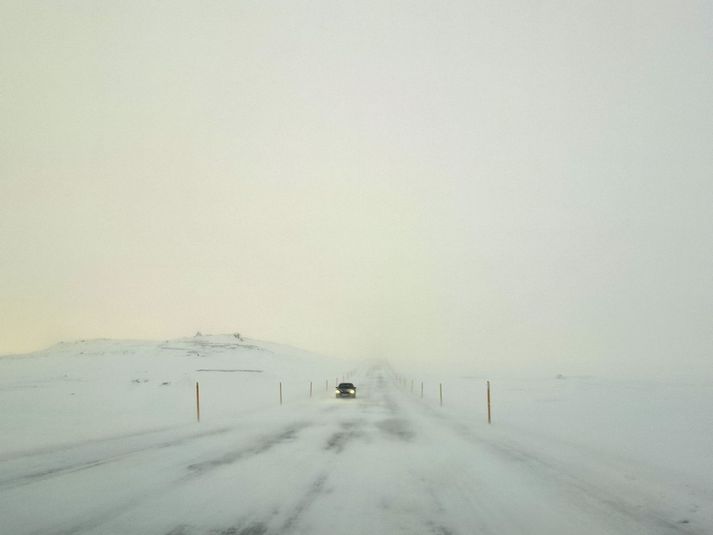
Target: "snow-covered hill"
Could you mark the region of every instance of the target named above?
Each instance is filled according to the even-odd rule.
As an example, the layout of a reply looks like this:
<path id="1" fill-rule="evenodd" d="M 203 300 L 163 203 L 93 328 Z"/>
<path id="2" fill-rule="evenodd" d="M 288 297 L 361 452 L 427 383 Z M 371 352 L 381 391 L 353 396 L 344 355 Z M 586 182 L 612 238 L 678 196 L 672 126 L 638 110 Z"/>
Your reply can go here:
<path id="1" fill-rule="evenodd" d="M 0 405 L 3 409 L 0 424 L 3 440 L 0 450 L 5 453 L 22 451 L 148 429 L 192 423 L 196 420 L 195 383 L 200 382 L 203 421 L 208 422 L 279 403 L 279 382 L 283 383 L 284 401 L 308 398 L 310 380 L 314 390 L 325 391 L 325 380 L 332 386 L 335 379 L 349 372 L 349 364 L 343 360 L 321 356 L 288 346 L 227 335 L 207 335 L 161 341 L 86 340 L 59 344 L 35 353 L 0 358 Z"/>

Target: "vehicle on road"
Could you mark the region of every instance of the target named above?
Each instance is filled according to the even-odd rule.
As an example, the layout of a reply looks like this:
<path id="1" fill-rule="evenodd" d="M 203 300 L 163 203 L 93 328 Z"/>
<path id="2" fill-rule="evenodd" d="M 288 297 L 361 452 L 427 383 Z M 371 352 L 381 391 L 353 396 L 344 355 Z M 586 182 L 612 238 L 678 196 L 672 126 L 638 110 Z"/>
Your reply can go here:
<path id="1" fill-rule="evenodd" d="M 335 398 L 356 398 L 356 386 L 352 383 L 341 383 L 336 387 Z"/>

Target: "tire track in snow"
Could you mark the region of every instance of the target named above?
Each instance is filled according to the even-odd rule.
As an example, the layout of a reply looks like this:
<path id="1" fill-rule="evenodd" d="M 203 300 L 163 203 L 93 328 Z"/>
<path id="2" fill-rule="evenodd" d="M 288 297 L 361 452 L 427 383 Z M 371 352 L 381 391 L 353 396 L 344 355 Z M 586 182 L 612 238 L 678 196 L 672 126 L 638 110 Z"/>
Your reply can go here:
<path id="1" fill-rule="evenodd" d="M 149 435 L 163 433 L 186 427 L 185 425 L 174 425 L 164 427 L 132 432 L 124 433 L 106 437 L 64 444 L 58 446 L 56 445 L 0 455 L 0 463 L 27 459 L 33 457 L 39 457 L 73 450 L 93 445 L 105 444 L 140 437 L 144 437 Z"/>
<path id="2" fill-rule="evenodd" d="M 154 450 L 161 450 L 183 445 L 187 443 L 230 432 L 230 428 L 222 428 L 208 431 L 168 440 L 163 440 L 157 443 L 129 448 L 111 455 L 97 457 L 79 462 L 52 466 L 20 475 L 0 480 L 0 489 L 17 487 L 30 484 L 50 478 L 87 470 L 107 464 L 124 460 L 132 456 Z"/>
<path id="3" fill-rule="evenodd" d="M 190 480 L 207 474 L 217 468 L 262 454 L 281 444 L 293 440 L 299 431 L 309 426 L 310 423 L 302 423 L 292 424 L 276 432 L 262 437 L 256 442 L 248 447 L 239 449 L 217 458 L 190 465 L 186 468 L 192 472 L 188 478 L 184 477 L 175 480 L 164 482 L 161 487 L 165 489 L 175 489 L 177 485 L 187 484 Z M 59 535 L 75 535 L 96 530 L 108 522 L 141 505 L 148 499 L 160 492 L 157 488 L 146 491 L 134 494 L 129 498 L 118 504 L 114 504 L 111 508 L 96 512 L 80 522 L 53 532 Z M 244 533 L 261 533 L 255 530 L 259 524 L 252 524 L 251 530 Z M 46 533 L 45 529 L 41 530 L 38 535 Z M 230 533 L 233 528 L 229 528 L 225 533 Z M 241 531 L 234 532 L 242 535 Z"/>
<path id="4" fill-rule="evenodd" d="M 245 448 L 241 448 L 224 454 L 219 457 L 196 463 L 189 465 L 187 469 L 197 475 L 201 475 L 211 470 L 240 461 L 240 460 L 261 454 L 282 443 L 293 441 L 300 431 L 311 425 L 308 421 L 299 423 L 292 424 L 280 432 L 262 438 L 256 443 Z"/>
<path id="5" fill-rule="evenodd" d="M 360 433 L 363 428 L 363 420 L 352 420 L 350 421 L 342 422 L 340 425 L 340 430 L 334 433 L 328 438 L 324 447 L 325 451 L 332 451 L 339 455 L 347 445 L 360 438 Z"/>
<path id="6" fill-rule="evenodd" d="M 141 505 L 155 495 L 162 493 L 162 489 L 173 489 L 198 477 L 202 477 L 216 468 L 260 455 L 267 452 L 277 446 L 294 439 L 299 431 L 309 426 L 309 423 L 294 423 L 273 433 L 263 436 L 250 445 L 219 457 L 187 466 L 191 472 L 189 475 L 165 481 L 158 486 L 136 492 L 107 508 L 85 512 L 80 522 L 67 521 L 49 530 L 44 528 L 36 531 L 37 535 L 45 535 L 49 533 L 57 535 L 75 535 L 98 530 L 101 526 Z M 82 470 L 97 467 L 112 461 L 117 461 L 141 452 L 137 451 L 119 458 L 113 458 L 81 468 Z M 164 442 L 144 449 L 141 451 L 159 450 L 166 446 Z M 176 439 L 171 445 L 185 444 L 188 440 L 182 439 Z M 216 431 L 204 433 L 198 436 L 203 437 L 218 434 Z M 58 476 L 70 474 L 71 471 L 56 472 Z"/>
<path id="7" fill-rule="evenodd" d="M 302 515 L 318 498 L 322 494 L 327 478 L 327 474 L 323 473 L 318 476 L 311 484 L 308 490 L 305 494 L 299 501 L 282 525 L 280 533 L 289 533 L 291 532 Z"/>

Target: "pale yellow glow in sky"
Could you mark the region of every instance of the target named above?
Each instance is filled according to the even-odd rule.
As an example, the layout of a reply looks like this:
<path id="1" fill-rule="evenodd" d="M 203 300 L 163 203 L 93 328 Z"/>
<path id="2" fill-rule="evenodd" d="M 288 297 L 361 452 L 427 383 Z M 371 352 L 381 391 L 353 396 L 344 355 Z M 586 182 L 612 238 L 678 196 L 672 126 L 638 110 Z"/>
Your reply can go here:
<path id="1" fill-rule="evenodd" d="M 165 338 L 203 332 L 234 332 L 345 356 L 379 356 L 477 369 L 526 367 L 582 373 L 612 368 L 663 372 L 683 366 L 706 369 L 713 341 L 713 173 L 712 36 L 713 3 L 692 1 L 580 2 L 340 2 L 297 2 L 52 2 L 0 1 L 0 353 L 25 351 L 76 338 Z"/>

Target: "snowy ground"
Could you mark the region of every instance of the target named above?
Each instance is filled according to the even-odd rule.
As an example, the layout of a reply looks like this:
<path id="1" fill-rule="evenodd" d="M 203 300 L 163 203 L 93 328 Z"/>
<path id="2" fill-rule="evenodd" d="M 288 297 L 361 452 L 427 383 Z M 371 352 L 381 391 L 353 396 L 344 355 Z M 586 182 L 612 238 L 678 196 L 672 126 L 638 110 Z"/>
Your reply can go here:
<path id="1" fill-rule="evenodd" d="M 484 377 L 399 376 L 385 364 L 352 364 L 270 344 L 222 336 L 194 338 L 157 343 L 102 341 L 62 344 L 30 356 L 0 358 L 0 533 L 127 534 L 397 534 L 701 534 L 713 532 L 713 386 L 705 382 L 682 384 L 604 380 L 600 378 L 498 379 L 493 381 L 494 424 L 485 423 Z M 333 382 L 344 377 L 358 385 L 357 400 L 335 400 Z M 202 391 L 202 421 L 196 424 L 194 392 L 197 379 Z M 440 406 L 437 383 L 444 382 L 444 405 Z M 283 405 L 279 404 L 279 381 L 283 383 Z"/>

